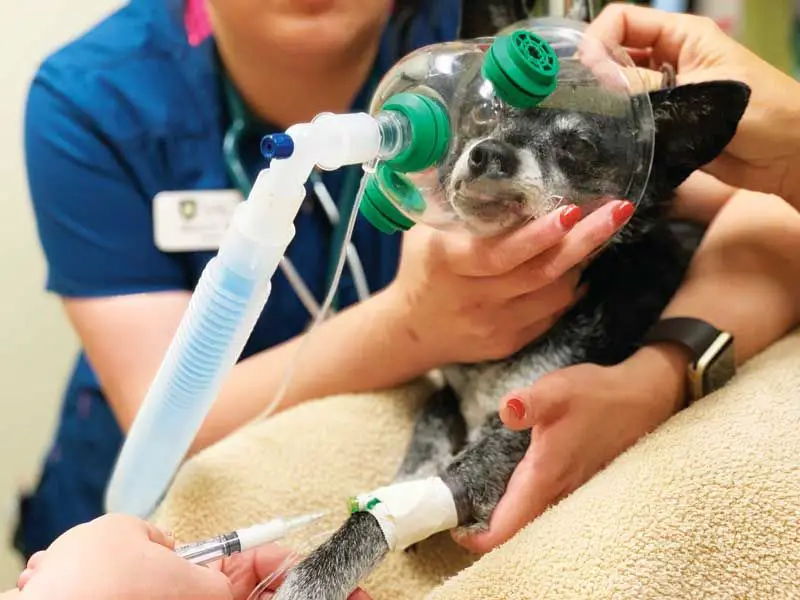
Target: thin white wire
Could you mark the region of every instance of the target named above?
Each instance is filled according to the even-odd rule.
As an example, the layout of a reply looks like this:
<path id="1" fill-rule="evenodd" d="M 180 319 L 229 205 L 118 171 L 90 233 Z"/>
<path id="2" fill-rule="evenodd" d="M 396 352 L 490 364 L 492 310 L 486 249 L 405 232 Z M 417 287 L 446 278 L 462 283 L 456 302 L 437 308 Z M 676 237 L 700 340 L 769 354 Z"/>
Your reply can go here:
<path id="1" fill-rule="evenodd" d="M 366 300 L 370 295 L 370 291 L 365 273 L 357 251 L 352 241 L 348 241 L 346 245 L 347 249 L 347 259 L 352 273 L 358 296 L 361 301 Z M 328 190 L 322 181 L 318 180 L 313 183 L 314 192 L 326 213 L 329 220 L 334 227 L 338 225 L 340 221 L 340 215 L 335 203 Z"/>
<path id="2" fill-rule="evenodd" d="M 281 269 L 294 291 L 312 318 L 317 318 L 321 311 L 320 305 L 290 260 L 284 256 L 279 264 Z M 350 267 L 359 300 L 363 301 L 371 295 L 366 277 L 360 257 L 353 243 L 349 241 L 346 245 L 347 261 Z M 318 180 L 313 183 L 314 191 L 322 206 L 332 226 L 336 227 L 340 221 L 340 214 L 325 184 Z"/>
<path id="3" fill-rule="evenodd" d="M 302 303 L 312 317 L 317 317 L 320 311 L 320 306 L 296 269 L 289 259 L 284 256 L 279 264 L 280 267 L 293 289 Z"/>
<path id="4" fill-rule="evenodd" d="M 273 413 L 276 408 L 283 402 L 294 374 L 299 358 L 307 347 L 311 337 L 325 318 L 332 304 L 344 267 L 347 255 L 346 248 L 352 237 L 360 205 L 365 189 L 367 181 L 367 170 L 362 176 L 348 224 L 332 282 L 320 311 L 299 345 L 285 374 L 278 392 L 270 404 L 255 418 L 259 420 L 265 418 Z"/>

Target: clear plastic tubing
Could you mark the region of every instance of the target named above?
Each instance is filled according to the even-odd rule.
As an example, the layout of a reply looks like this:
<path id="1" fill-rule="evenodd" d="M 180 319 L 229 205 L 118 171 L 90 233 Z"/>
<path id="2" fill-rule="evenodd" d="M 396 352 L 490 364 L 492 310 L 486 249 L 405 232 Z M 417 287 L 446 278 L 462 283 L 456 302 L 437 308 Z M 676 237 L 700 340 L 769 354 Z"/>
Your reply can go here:
<path id="1" fill-rule="evenodd" d="M 106 510 L 145 518 L 151 515 L 166 492 L 212 406 L 227 375 L 238 359 L 269 297 L 272 278 L 285 251 L 295 234 L 294 221 L 305 196 L 304 185 L 315 165 L 327 170 L 391 158 L 401 152 L 410 142 L 410 126 L 399 112 L 385 112 L 374 116 L 364 113 L 338 115 L 322 114 L 309 123 L 298 124 L 288 129 L 282 139 L 290 138 L 291 152 L 286 158 L 276 159 L 258 175 L 248 199 L 239 206 L 216 256 L 210 260 L 203 272 L 180 325 L 122 447 L 106 495 Z"/>

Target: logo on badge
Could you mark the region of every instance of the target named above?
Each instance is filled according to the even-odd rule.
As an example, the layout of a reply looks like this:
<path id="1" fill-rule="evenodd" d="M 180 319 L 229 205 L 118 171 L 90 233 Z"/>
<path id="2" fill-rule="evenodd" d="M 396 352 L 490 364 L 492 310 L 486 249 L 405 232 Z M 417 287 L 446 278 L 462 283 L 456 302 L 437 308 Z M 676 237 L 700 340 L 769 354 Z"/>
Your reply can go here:
<path id="1" fill-rule="evenodd" d="M 195 200 L 191 199 L 180 200 L 178 207 L 182 218 L 186 221 L 190 221 L 196 217 L 197 213 L 197 204 Z"/>

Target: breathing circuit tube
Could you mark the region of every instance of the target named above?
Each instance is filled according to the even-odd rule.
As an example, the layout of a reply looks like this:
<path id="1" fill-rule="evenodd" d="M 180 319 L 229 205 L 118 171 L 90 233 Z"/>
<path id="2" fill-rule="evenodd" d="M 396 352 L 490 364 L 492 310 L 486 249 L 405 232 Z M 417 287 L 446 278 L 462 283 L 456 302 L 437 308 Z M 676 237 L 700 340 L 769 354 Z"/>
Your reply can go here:
<path id="1" fill-rule="evenodd" d="M 328 171 L 355 164 L 372 164 L 381 160 L 418 160 L 423 167 L 441 158 L 428 146 L 430 135 L 449 136 L 445 109 L 426 98 L 415 110 L 384 110 L 374 116 L 364 113 L 336 115 L 323 113 L 309 123 L 294 125 L 283 134 L 266 137 L 261 150 L 272 163 L 259 174 L 246 201 L 238 207 L 218 252 L 205 267 L 182 321 L 121 449 L 106 495 L 106 511 L 132 514 L 144 518 L 149 516 L 163 497 L 217 396 L 227 374 L 238 359 L 272 290 L 270 281 L 295 233 L 293 221 L 305 196 L 304 185 L 316 165 Z"/>

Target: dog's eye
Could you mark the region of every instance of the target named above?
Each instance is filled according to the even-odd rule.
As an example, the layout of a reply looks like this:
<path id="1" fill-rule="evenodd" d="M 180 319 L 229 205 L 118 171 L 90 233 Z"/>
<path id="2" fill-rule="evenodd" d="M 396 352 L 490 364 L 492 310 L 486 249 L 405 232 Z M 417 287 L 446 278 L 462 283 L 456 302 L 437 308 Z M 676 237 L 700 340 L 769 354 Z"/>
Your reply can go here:
<path id="1" fill-rule="evenodd" d="M 479 137 L 487 135 L 495 129 L 498 123 L 498 116 L 496 108 L 491 102 L 482 102 L 472 107 L 464 116 L 462 127 L 462 131 L 469 137 Z"/>
<path id="2" fill-rule="evenodd" d="M 597 155 L 598 149 L 596 144 L 590 139 L 575 132 L 569 132 L 558 136 L 555 141 L 554 148 L 557 156 L 560 160 L 571 161 L 579 161 L 590 160 Z"/>

